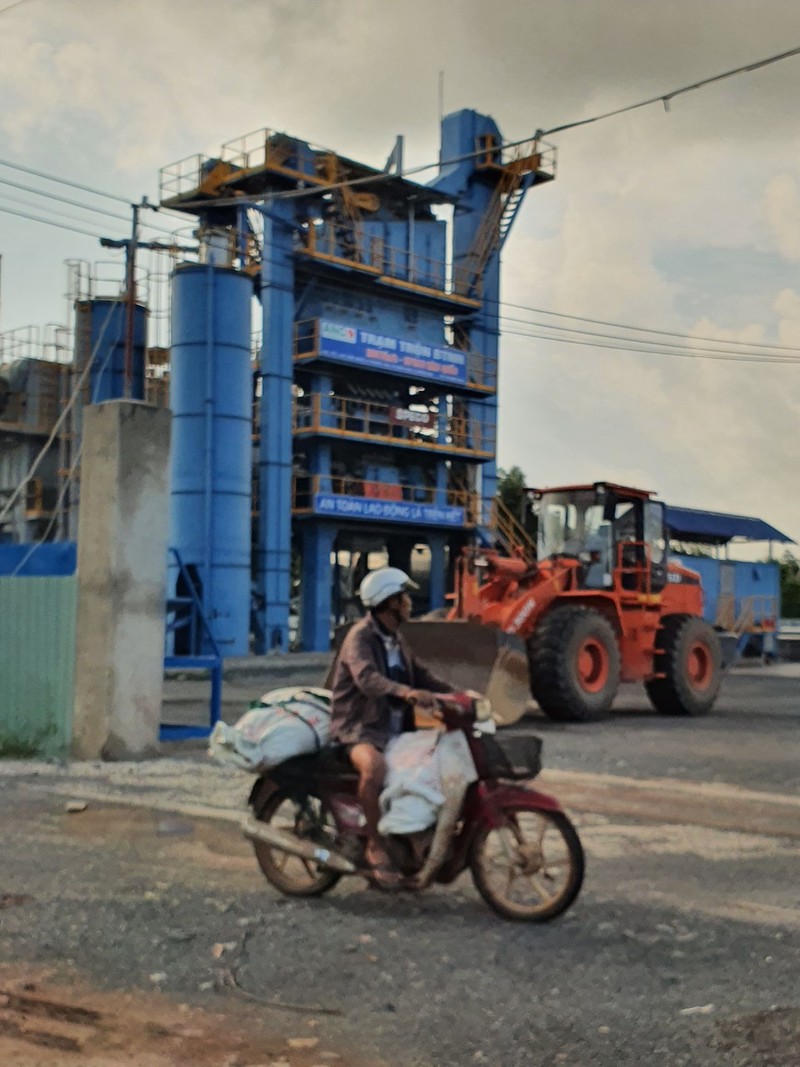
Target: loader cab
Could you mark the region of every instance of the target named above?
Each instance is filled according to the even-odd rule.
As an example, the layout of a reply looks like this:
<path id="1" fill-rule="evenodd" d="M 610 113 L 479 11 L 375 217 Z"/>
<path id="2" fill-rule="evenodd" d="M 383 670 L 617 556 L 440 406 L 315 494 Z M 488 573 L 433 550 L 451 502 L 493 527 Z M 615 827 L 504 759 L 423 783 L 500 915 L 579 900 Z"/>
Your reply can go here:
<path id="1" fill-rule="evenodd" d="M 663 503 L 653 500 L 650 493 L 607 483 L 596 483 L 590 486 L 577 486 L 534 491 L 533 496 L 538 523 L 537 559 L 570 559 L 578 562 L 576 580 L 580 588 L 600 591 L 618 589 L 624 593 L 660 592 L 666 583 L 667 565 Z"/>

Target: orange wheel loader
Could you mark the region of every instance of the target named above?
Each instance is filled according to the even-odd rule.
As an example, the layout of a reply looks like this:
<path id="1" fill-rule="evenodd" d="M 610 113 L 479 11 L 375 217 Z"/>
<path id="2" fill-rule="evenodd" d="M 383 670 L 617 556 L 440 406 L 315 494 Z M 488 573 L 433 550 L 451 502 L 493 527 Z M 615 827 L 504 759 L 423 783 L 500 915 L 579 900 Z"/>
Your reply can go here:
<path id="1" fill-rule="evenodd" d="M 648 492 L 606 482 L 590 484 L 532 491 L 538 531 L 536 556 L 506 542 L 506 552 L 470 548 L 456 561 L 454 590 L 447 622 L 412 623 L 404 631 L 421 656 L 447 670 L 460 663 L 466 682 L 489 692 L 501 720 L 512 722 L 522 714 L 529 690 L 544 714 L 555 720 L 586 722 L 600 718 L 611 708 L 620 682 L 643 682 L 655 710 L 668 715 L 701 715 L 712 709 L 721 681 L 721 646 L 718 634 L 703 617 L 703 595 L 699 575 L 669 559 L 663 505 Z M 489 679 L 477 677 L 482 665 L 490 668 Z"/>

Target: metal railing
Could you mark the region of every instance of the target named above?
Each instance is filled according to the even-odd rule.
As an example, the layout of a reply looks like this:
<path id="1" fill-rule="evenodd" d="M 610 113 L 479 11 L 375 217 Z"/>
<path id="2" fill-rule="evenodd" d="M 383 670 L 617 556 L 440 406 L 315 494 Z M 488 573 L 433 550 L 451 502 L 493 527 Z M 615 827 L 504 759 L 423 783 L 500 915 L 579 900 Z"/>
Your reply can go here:
<path id="1" fill-rule="evenodd" d="M 536 545 L 529 533 L 499 497 L 482 500 L 482 509 L 483 519 L 481 524 L 493 538 L 506 555 L 527 560 L 531 565 L 536 559 Z"/>
<path id="2" fill-rule="evenodd" d="M 472 389 L 487 393 L 495 392 L 497 385 L 497 360 L 484 355 L 474 350 L 470 350 L 455 346 L 440 346 L 466 356 L 466 383 L 458 383 L 455 387 Z M 322 357 L 320 341 L 320 319 L 308 319 L 299 321 L 294 324 L 294 361 L 310 360 Z M 442 392 L 452 391 L 453 384 L 442 380 Z"/>
<path id="3" fill-rule="evenodd" d="M 217 168 L 221 185 L 228 179 L 238 179 L 249 174 L 267 170 L 291 177 L 324 185 L 330 182 L 324 162 L 334 154 L 328 149 L 312 145 L 285 134 L 264 127 L 224 143 L 218 156 L 195 154 L 170 164 L 160 170 L 159 192 L 162 201 L 198 191 L 206 180 Z"/>
<path id="4" fill-rule="evenodd" d="M 363 234 L 343 221 L 310 225 L 300 238 L 299 251 L 309 255 L 348 265 L 391 281 L 398 282 L 422 291 L 479 302 L 466 296 L 472 283 L 472 273 L 468 268 L 454 267 L 444 261 L 414 253 L 408 250 L 386 245 L 382 237 L 374 234 Z"/>
<path id="5" fill-rule="evenodd" d="M 159 169 L 159 197 L 162 202 L 179 196 L 183 196 L 199 190 L 203 180 L 204 173 L 210 169 L 214 162 L 213 158 L 200 154 L 193 154 Z"/>
<path id="6" fill-rule="evenodd" d="M 0 333 L 0 363 L 12 362 L 21 359 L 31 358 L 58 363 L 69 363 L 72 357 L 72 338 L 68 327 L 57 324 L 48 324 L 41 327 L 33 325 L 18 328 Z"/>
<path id="7" fill-rule="evenodd" d="M 394 405 L 341 396 L 315 393 L 296 399 L 293 410 L 293 430 L 295 434 L 327 432 L 343 436 L 358 437 L 389 444 L 400 444 L 444 451 L 458 451 L 473 455 L 490 456 L 494 454 L 495 435 L 493 427 L 484 426 L 477 419 L 451 415 L 444 416 L 444 435 L 440 440 L 438 425 L 440 417 L 437 412 L 417 412 Z"/>
<path id="8" fill-rule="evenodd" d="M 320 161 L 335 155 L 331 150 L 319 146 L 315 146 L 286 134 L 266 128 L 262 128 L 231 140 L 222 145 L 221 159 L 245 173 L 267 170 L 323 185 L 329 182 L 328 178 Z"/>
<path id="9" fill-rule="evenodd" d="M 310 514 L 314 512 L 316 494 L 328 494 L 345 497 L 434 506 L 452 506 L 464 508 L 464 526 L 475 526 L 480 514 L 480 500 L 477 494 L 460 488 L 447 488 L 439 491 L 435 486 L 413 485 L 369 479 L 352 475 L 316 475 L 298 472 L 293 475 L 292 498 L 293 513 Z"/>
<path id="10" fill-rule="evenodd" d="M 535 171 L 549 178 L 555 177 L 557 157 L 557 150 L 554 144 L 536 139 L 531 139 L 512 148 L 500 148 L 493 135 L 486 135 L 476 138 L 476 150 L 481 151 L 485 154 L 476 158 L 477 169 L 514 167 L 524 170 Z"/>

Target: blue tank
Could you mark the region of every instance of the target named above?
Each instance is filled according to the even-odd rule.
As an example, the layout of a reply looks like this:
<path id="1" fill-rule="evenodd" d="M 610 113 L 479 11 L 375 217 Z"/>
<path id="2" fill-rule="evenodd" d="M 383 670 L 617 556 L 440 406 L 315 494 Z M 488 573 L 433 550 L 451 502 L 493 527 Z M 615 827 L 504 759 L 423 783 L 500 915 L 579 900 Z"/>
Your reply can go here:
<path id="1" fill-rule="evenodd" d="M 176 548 L 200 589 L 204 610 L 222 656 L 242 656 L 249 652 L 250 605 L 252 417 L 251 324 L 252 278 L 233 269 L 191 264 L 177 268 L 173 276 L 170 402 L 172 412 L 171 545 Z M 195 651 L 209 652 L 208 641 Z M 173 588 L 177 577 L 174 572 L 171 577 Z"/>
<path id="2" fill-rule="evenodd" d="M 76 349 L 78 369 L 83 368 L 90 357 L 92 362 L 85 402 L 94 403 L 125 398 L 127 315 L 128 306 L 125 299 L 98 298 L 77 303 Z M 145 393 L 145 363 L 147 310 L 142 304 L 134 304 L 130 374 L 131 380 L 128 398 L 143 401 Z"/>

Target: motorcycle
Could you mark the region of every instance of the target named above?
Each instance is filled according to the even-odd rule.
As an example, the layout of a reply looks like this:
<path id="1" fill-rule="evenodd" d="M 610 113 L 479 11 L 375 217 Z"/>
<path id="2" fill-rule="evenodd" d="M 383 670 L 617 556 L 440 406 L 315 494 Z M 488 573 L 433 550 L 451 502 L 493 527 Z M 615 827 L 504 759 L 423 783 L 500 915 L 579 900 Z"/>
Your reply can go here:
<path id="1" fill-rule="evenodd" d="M 584 854 L 576 829 L 556 799 L 526 784 L 541 771 L 541 741 L 537 736 L 497 736 L 488 701 L 465 693 L 437 695 L 438 717 L 445 730 L 463 731 L 478 777 L 442 807 L 436 825 L 420 833 L 386 836 L 383 842 L 394 866 L 404 877 L 403 888 L 419 891 L 432 882 L 450 884 L 468 867 L 480 895 L 495 912 L 506 919 L 539 922 L 551 920 L 565 912 L 578 896 L 584 876 Z M 256 779 L 249 798 L 250 811 L 241 829 L 253 845 L 257 861 L 268 882 L 285 895 L 311 898 L 327 892 L 344 876 L 361 876 L 370 881 L 370 869 L 365 860 L 366 833 L 364 817 L 357 798 L 358 776 L 350 764 L 344 748 L 333 745 L 317 753 L 289 759 Z"/>

